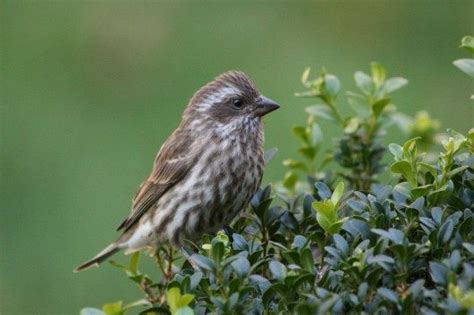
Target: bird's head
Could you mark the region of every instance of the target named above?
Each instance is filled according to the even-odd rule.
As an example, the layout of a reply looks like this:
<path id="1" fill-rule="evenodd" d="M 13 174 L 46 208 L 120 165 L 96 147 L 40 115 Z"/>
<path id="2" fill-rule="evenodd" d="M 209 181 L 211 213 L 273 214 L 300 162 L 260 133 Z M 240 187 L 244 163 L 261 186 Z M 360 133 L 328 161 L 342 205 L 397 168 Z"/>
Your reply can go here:
<path id="1" fill-rule="evenodd" d="M 222 74 L 199 90 L 192 98 L 185 113 L 197 116 L 203 116 L 218 123 L 224 124 L 235 123 L 246 120 L 260 120 L 261 117 L 279 108 L 279 105 L 274 101 L 260 94 L 257 88 L 250 78 L 242 72 L 238 71 L 230 71 Z"/>

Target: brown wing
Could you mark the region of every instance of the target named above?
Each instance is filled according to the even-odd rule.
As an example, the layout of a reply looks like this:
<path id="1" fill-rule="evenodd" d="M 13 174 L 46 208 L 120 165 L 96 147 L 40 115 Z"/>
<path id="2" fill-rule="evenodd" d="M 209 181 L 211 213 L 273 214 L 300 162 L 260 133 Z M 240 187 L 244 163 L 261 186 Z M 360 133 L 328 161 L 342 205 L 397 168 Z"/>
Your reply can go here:
<path id="1" fill-rule="evenodd" d="M 167 140 L 156 157 L 154 167 L 151 174 L 141 185 L 133 200 L 132 210 L 130 215 L 121 223 L 117 230 L 124 229 L 125 233 L 132 225 L 140 219 L 142 215 L 156 203 L 160 199 L 163 194 L 181 180 L 187 174 L 193 163 L 195 155 L 191 149 L 193 140 L 183 134 L 178 130 Z"/>

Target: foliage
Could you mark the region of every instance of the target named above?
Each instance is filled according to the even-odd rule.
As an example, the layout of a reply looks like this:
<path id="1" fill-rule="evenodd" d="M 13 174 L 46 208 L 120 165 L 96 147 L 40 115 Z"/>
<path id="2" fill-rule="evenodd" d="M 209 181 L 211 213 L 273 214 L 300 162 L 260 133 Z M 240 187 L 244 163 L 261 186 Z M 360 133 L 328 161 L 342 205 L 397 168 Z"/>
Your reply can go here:
<path id="1" fill-rule="evenodd" d="M 474 59 L 472 58 L 465 58 L 463 59 L 459 59 L 454 61 L 453 64 L 457 67 L 462 71 L 469 75 L 470 77 L 474 77 Z M 460 47 L 465 48 L 474 58 L 474 37 L 472 36 L 466 36 L 462 38 L 461 45 Z M 474 95 L 472 95 L 470 99 L 474 99 Z"/>
<path id="2" fill-rule="evenodd" d="M 304 161 L 292 160 L 286 160 L 285 163 L 290 169 L 283 182 L 284 187 L 290 190 L 294 190 L 297 183 L 296 171 L 303 171 L 316 179 L 325 177 L 314 173 L 323 168 L 330 161 L 334 159 L 344 170 L 338 174 L 347 179 L 352 188 L 366 192 L 370 190 L 370 185 L 376 181 L 377 176 L 385 169 L 381 161 L 383 156 L 384 150 L 381 140 L 388 125 L 395 121 L 395 107 L 391 101 L 391 94 L 408 83 L 406 79 L 400 77 L 386 78 L 386 71 L 380 64 L 375 62 L 371 64 L 370 75 L 360 71 L 355 72 L 354 77 L 358 92 L 346 92 L 348 102 L 352 109 L 352 114 L 345 118 L 340 112 L 338 98 L 341 86 L 338 78 L 334 74 L 329 74 L 323 69 L 320 75 L 314 80 L 309 80 L 309 68 L 303 73 L 302 83 L 308 89 L 304 92 L 300 93 L 296 96 L 316 98 L 322 102 L 307 108 L 308 118 L 307 126 L 297 126 L 293 128 L 294 134 L 303 142 L 303 146 L 299 149 L 300 154 L 304 157 Z M 341 130 L 342 134 L 333 150 L 327 151 L 321 165 L 316 169 L 315 160 L 322 143 L 322 134 L 318 119 L 333 121 Z"/>
<path id="3" fill-rule="evenodd" d="M 304 72 L 302 82 L 308 90 L 298 95 L 319 99 L 321 103 L 307 108 L 307 125 L 293 127 L 293 132 L 303 145 L 298 149 L 301 159 L 289 159 L 284 162 L 289 169 L 281 184 L 260 189 L 251 200 L 249 209 L 229 228 L 215 236 L 205 235 L 201 245 L 191 243 L 179 253 L 168 247 L 160 248 L 155 257 L 163 277 L 156 281 L 138 270 L 138 254 L 133 254 L 129 265 L 112 264 L 123 271 L 144 293 L 144 299 L 125 306 L 120 302 L 105 305 L 102 310 L 89 308 L 81 310 L 81 314 L 124 314 L 133 307 L 140 306 L 143 314 L 316 314 L 373 313 L 434 314 L 438 313 L 473 314 L 474 307 L 474 128 L 464 135 L 450 129 L 435 160 L 429 162 L 421 151 L 429 143 L 433 143 L 437 123 L 424 114 L 422 122 L 426 128 L 412 127 L 410 133 L 413 137 L 402 145 L 390 144 L 387 149 L 392 154 L 390 185 L 379 182 L 378 175 L 386 170 L 382 162 L 386 148 L 383 142 L 384 130 L 397 119 L 398 115 L 391 101 L 391 93 L 405 85 L 408 81 L 400 77 L 386 78 L 385 70 L 379 63 L 372 63 L 370 74 L 359 71 L 354 74 L 358 93 L 347 92 L 348 102 L 354 109 L 354 113 L 346 117 L 342 115 L 336 102 L 341 86 L 337 77 L 323 70 L 317 79 L 309 80 L 309 69 Z M 319 120 L 329 120 L 341 128 L 342 134 L 331 149 L 319 158 L 323 140 Z M 332 159 L 341 167 L 333 173 L 327 168 Z M 267 154 L 267 162 L 274 152 Z"/>
<path id="4" fill-rule="evenodd" d="M 331 235 L 335 234 L 339 232 L 343 224 L 349 217 L 345 217 L 339 220 L 337 212 L 341 203 L 342 196 L 344 191 L 344 183 L 340 182 L 336 187 L 330 198 L 326 199 L 322 201 L 314 201 L 312 205 L 313 208 L 316 212 L 316 218 L 319 225 L 323 228 L 325 232 Z M 320 183 L 317 184 L 321 185 Z"/>

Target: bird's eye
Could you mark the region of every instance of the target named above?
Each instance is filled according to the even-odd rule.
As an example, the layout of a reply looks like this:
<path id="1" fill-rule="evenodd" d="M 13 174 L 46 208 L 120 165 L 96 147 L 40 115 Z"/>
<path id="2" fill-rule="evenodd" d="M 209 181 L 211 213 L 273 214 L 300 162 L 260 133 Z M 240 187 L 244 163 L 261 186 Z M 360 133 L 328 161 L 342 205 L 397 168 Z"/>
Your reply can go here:
<path id="1" fill-rule="evenodd" d="M 243 106 L 243 102 L 241 98 L 237 98 L 232 100 L 232 104 L 234 108 L 241 109 Z"/>

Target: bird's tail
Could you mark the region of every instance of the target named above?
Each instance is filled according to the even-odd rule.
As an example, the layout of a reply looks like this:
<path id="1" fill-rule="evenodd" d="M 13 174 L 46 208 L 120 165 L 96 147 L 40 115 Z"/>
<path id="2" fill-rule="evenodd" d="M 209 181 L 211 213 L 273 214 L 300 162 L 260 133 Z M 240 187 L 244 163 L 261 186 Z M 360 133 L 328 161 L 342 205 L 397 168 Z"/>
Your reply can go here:
<path id="1" fill-rule="evenodd" d="M 105 260 L 120 250 L 117 243 L 115 242 L 109 245 L 100 252 L 94 257 L 91 260 L 87 261 L 79 266 L 73 271 L 75 272 L 79 272 L 88 269 L 92 267 L 97 266 Z"/>

